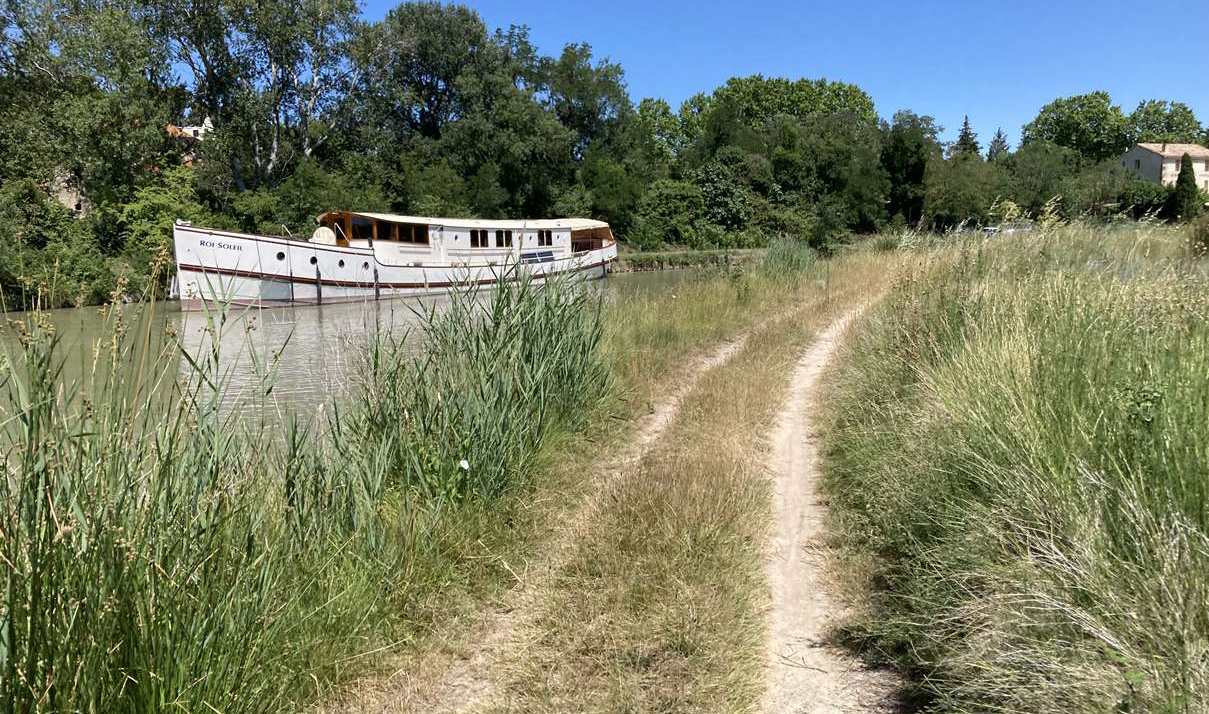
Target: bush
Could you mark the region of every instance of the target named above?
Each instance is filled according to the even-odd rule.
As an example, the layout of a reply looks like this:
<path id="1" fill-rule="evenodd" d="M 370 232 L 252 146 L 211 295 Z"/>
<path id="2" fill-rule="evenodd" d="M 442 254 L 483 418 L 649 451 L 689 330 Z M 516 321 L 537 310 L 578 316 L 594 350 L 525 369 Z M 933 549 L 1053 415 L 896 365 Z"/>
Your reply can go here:
<path id="1" fill-rule="evenodd" d="M 660 180 L 651 185 L 638 205 L 639 223 L 635 238 L 646 246 L 665 244 L 684 246 L 698 246 L 705 242 L 698 235 L 700 224 L 705 213 L 705 199 L 700 189 L 692 183 L 673 180 Z"/>

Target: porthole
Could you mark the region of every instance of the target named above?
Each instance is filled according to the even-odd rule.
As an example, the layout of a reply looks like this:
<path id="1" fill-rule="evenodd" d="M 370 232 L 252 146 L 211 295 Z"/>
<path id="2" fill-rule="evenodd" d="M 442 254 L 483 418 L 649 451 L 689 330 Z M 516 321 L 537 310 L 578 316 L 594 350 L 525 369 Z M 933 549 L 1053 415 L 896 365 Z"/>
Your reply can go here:
<path id="1" fill-rule="evenodd" d="M 345 267 L 345 262 L 342 258 L 340 261 L 339 259 L 338 266 L 341 268 Z"/>
<path id="2" fill-rule="evenodd" d="M 368 270 L 369 268 L 370 267 L 368 262 L 364 262 L 363 265 L 363 269 L 364 269 Z"/>
<path id="3" fill-rule="evenodd" d="M 312 256 L 309 261 L 311 265 L 313 265 L 317 264 L 317 258 L 318 257 Z"/>
<path id="4" fill-rule="evenodd" d="M 277 261 L 281 261 L 285 259 L 285 254 L 286 253 L 278 251 L 276 255 Z"/>

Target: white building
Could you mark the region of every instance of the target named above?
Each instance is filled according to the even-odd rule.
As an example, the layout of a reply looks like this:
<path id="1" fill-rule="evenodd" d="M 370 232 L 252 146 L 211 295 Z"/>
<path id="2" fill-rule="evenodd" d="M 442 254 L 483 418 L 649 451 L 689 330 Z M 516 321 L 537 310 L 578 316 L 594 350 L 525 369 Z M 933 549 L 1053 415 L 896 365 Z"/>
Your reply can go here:
<path id="1" fill-rule="evenodd" d="M 1209 148 L 1195 144 L 1161 143 L 1140 143 L 1126 151 L 1122 158 L 1122 165 L 1136 172 L 1146 179 L 1168 185 L 1174 185 L 1179 174 L 1183 155 L 1188 154 L 1192 160 L 1197 186 L 1209 192 Z"/>

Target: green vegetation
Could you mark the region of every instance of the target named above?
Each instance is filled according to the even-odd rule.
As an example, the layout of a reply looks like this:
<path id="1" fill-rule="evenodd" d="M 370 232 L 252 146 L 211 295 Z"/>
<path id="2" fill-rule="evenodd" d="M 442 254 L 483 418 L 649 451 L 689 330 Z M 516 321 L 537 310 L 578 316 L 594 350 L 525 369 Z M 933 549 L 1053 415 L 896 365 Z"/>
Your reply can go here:
<path id="1" fill-rule="evenodd" d="M 1205 475 L 1209 344 L 1209 294 L 1203 262 L 1189 258 L 1183 231 L 1157 227 L 1099 229 L 1078 226 L 924 248 L 854 339 L 835 382 L 825 443 L 829 456 L 827 483 L 838 524 L 864 574 L 852 589 L 866 601 L 849 634 L 912 670 L 939 710 L 1016 712 L 1203 711 L 1209 692 L 1205 644 L 1209 639 L 1209 483 Z"/>
<path id="2" fill-rule="evenodd" d="M 592 460 L 589 479 L 579 475 L 569 515 L 559 519 L 560 529 L 570 534 L 554 540 L 560 552 L 547 585 L 532 595 L 532 619 L 504 651 L 492 651 L 493 669 L 508 692 L 491 711 L 673 712 L 748 711 L 757 707 L 764 683 L 764 549 L 772 497 L 766 475 L 765 438 L 783 404 L 793 365 L 817 331 L 878 290 L 884 258 L 863 253 L 822 261 L 796 243 L 772 250 L 766 263 L 739 276 L 711 276 L 678 289 L 674 300 L 652 295 L 622 314 L 611 347 L 613 355 L 646 355 L 639 384 L 663 374 L 652 387 L 662 401 L 684 388 L 676 417 L 636 460 Z M 732 355 L 688 382 L 668 375 L 683 376 L 683 353 L 702 359 L 702 346 L 716 344 L 718 337 L 735 339 Z M 658 345 L 681 345 L 671 353 Z"/>
<path id="3" fill-rule="evenodd" d="M 701 267 L 721 267 L 733 265 L 742 265 L 758 259 L 762 256 L 764 251 L 757 249 L 731 249 L 729 250 L 689 250 L 622 253 L 619 258 L 621 272 L 660 270 L 667 269 Z"/>
<path id="4" fill-rule="evenodd" d="M 1195 173 L 1191 157 L 1186 152 L 1182 157 L 1180 169 L 1172 196 L 1173 212 L 1180 217 L 1187 220 L 1195 218 L 1201 211 L 1205 198 L 1197 187 Z"/>
<path id="5" fill-rule="evenodd" d="M 1024 128 L 1022 145 L 1013 153 L 1001 131 L 981 158 L 975 128 L 965 122 L 956 145 L 945 146 L 933 119 L 904 110 L 880 120 L 871 97 L 853 84 L 815 79 L 737 77 L 674 108 L 658 98 L 630 99 L 623 68 L 575 42 L 549 57 L 536 51 L 524 26 L 493 31 L 468 7 L 419 1 L 400 4 L 379 21 L 363 23 L 354 0 L 308 0 L 286 5 L 220 1 L 50 0 L 4 4 L 0 15 L 0 238 L 7 250 L 0 284 L 9 305 L 99 303 L 121 283 L 127 298 L 159 293 L 164 283 L 147 280 L 168 246 L 173 219 L 261 233 L 310 235 L 316 213 L 337 208 L 483 217 L 591 216 L 608 220 L 620 238 L 638 250 L 754 248 L 784 235 L 823 249 L 855 233 L 907 227 L 941 230 L 991 220 L 990 206 L 1007 200 L 1033 216 L 1054 208 L 1065 217 L 1176 217 L 1167 190 L 1139 180 L 1116 160 L 1120 150 L 1135 140 L 1192 141 L 1201 133 L 1200 122 L 1183 103 L 1147 100 L 1128 116 L 1103 92 L 1055 100 Z M 198 127 L 199 137 L 168 130 L 169 125 Z"/>
<path id="6" fill-rule="evenodd" d="M 415 636 L 430 616 L 431 599 L 473 587 L 501 566 L 470 555 L 514 537 L 515 503 L 548 445 L 595 414 L 611 388 L 600 344 L 604 323 L 594 294 L 552 282 L 541 292 L 506 286 L 487 304 L 462 294 L 448 313 L 426 315 L 424 353 L 384 336 L 370 348 L 362 398 L 318 424 L 293 421 L 283 435 L 255 429 L 219 409 L 227 386 L 216 351 L 230 325 L 224 312 L 213 315 L 209 352 L 187 358 L 168 336 L 151 334 L 149 315 L 130 325 L 112 310 L 112 339 L 98 347 L 94 371 L 80 384 L 64 382 L 57 337 L 37 312 L 21 323 L 23 351 L 4 360 L 3 433 L 7 476 L 0 484 L 0 578 L 0 700 L 9 711 L 256 711 L 294 709 L 322 688 L 372 664 L 376 653 Z M 177 386 L 180 358 L 192 366 Z"/>

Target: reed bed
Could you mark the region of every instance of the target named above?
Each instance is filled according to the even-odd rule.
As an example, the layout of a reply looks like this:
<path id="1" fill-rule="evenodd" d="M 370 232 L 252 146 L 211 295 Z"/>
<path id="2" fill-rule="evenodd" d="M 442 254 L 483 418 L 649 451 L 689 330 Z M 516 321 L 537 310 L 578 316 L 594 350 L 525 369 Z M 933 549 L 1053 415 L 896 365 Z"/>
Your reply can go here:
<path id="1" fill-rule="evenodd" d="M 420 353 L 384 334 L 367 346 L 362 397 L 345 410 L 332 410 L 324 423 L 295 418 L 282 439 L 220 408 L 227 382 L 218 351 L 232 322 L 222 310 L 211 315 L 209 350 L 188 355 L 170 335 L 152 335 L 148 316 L 129 325 L 117 310 L 109 313 L 112 338 L 96 348 L 93 368 L 82 382 L 66 383 L 57 335 L 36 312 L 19 324 L 23 348 L 3 362 L 0 430 L 6 465 L 0 488 L 0 709 L 7 711 L 147 712 L 172 710 L 235 713 L 294 709 L 413 632 L 426 598 L 464 577 L 466 545 L 501 525 L 483 514 L 525 483 L 528 463 L 561 431 L 579 426 L 609 391 L 609 378 L 599 348 L 603 325 L 597 296 L 570 284 L 554 282 L 539 291 L 508 285 L 486 302 L 470 293 L 457 295 L 447 314 L 426 313 L 422 329 L 429 348 Z M 262 391 L 272 390 L 271 365 L 266 365 Z"/>
<path id="2" fill-rule="evenodd" d="M 965 241 L 957 247 L 909 248 L 914 264 L 852 342 L 828 406 L 828 485 L 840 530 L 866 569 L 859 586 L 869 597 L 848 633 L 913 672 L 937 710 L 1017 712 L 1209 712 L 1209 396 L 1209 290 L 1204 263 L 1190 256 L 1180 231 L 1153 226 L 1109 229 L 1069 226 L 1029 235 Z"/>

